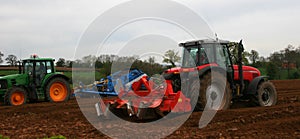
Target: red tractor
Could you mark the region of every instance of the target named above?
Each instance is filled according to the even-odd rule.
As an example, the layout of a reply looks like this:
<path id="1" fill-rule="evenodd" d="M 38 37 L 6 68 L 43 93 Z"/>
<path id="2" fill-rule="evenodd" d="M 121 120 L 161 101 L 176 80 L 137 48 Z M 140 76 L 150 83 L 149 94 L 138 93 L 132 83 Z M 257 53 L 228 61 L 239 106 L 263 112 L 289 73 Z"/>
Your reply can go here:
<path id="1" fill-rule="evenodd" d="M 211 109 L 216 110 L 223 110 L 229 108 L 232 103 L 238 100 L 243 100 L 247 102 L 262 106 L 271 106 L 276 104 L 277 100 L 277 94 L 274 85 L 268 81 L 267 77 L 261 75 L 260 71 L 253 67 L 242 65 L 242 54 L 244 50 L 242 42 L 238 43 L 233 43 L 228 41 L 218 40 L 197 40 L 179 44 L 184 50 L 183 54 L 182 67 L 173 68 L 165 71 L 162 76 L 149 78 L 146 74 L 133 75 L 133 71 L 123 76 L 126 77 L 135 77 L 127 83 L 117 78 L 112 84 L 116 92 L 113 99 L 107 97 L 111 92 L 103 90 L 89 90 L 82 87 L 77 94 L 82 93 L 99 94 L 102 98 L 99 103 L 96 103 L 96 110 L 98 115 L 107 115 L 108 110 L 113 112 L 117 110 L 125 110 L 131 116 L 135 116 L 141 119 L 148 119 L 147 117 L 159 116 L 160 117 L 170 112 L 190 112 L 195 105 L 195 110 Z M 237 48 L 238 52 L 237 56 L 231 54 L 230 49 Z M 93 87 L 94 88 L 107 85 L 105 81 Z M 232 64 L 235 59 L 237 65 Z"/>
<path id="2" fill-rule="evenodd" d="M 236 43 L 220 40 L 199 40 L 195 41 L 191 41 L 179 44 L 184 48 L 182 68 L 174 68 L 170 69 L 165 72 L 165 78 L 168 80 L 172 80 L 172 85 L 175 93 L 182 86 L 187 86 L 180 83 L 186 83 L 180 79 L 180 75 L 185 72 L 198 71 L 200 81 L 193 83 L 191 83 L 189 92 L 193 92 L 195 93 L 188 93 L 193 95 L 197 94 L 196 98 L 192 96 L 186 96 L 196 103 L 195 110 L 205 109 L 204 108 L 208 100 L 215 101 L 219 101 L 213 105 L 207 107 L 216 110 L 221 110 L 229 108 L 232 102 L 239 100 L 243 100 L 256 105 L 265 106 L 271 106 L 276 104 L 277 100 L 277 93 L 273 84 L 268 81 L 268 77 L 262 76 L 259 70 L 253 67 L 247 66 L 243 66 L 242 55 L 244 48 L 242 42 Z M 236 55 L 231 54 L 230 49 L 238 50 L 238 54 Z M 193 90 L 194 86 L 200 86 L 200 89 Z M 236 65 L 232 62 L 236 61 Z M 190 62 L 191 58 L 193 62 Z M 199 92 L 198 94 L 194 91 Z"/>

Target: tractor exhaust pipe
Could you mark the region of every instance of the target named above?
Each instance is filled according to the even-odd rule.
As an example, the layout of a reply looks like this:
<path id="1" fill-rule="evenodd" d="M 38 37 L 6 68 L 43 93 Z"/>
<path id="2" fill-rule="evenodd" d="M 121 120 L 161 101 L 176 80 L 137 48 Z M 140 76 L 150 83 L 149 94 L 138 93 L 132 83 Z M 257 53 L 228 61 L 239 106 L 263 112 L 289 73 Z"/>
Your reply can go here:
<path id="1" fill-rule="evenodd" d="M 22 74 L 22 67 L 20 66 L 22 66 L 20 61 L 18 61 L 18 66 L 19 74 Z"/>
<path id="2" fill-rule="evenodd" d="M 237 60 L 238 68 L 239 80 L 240 88 L 239 86 L 239 91 L 243 91 L 244 89 L 244 84 L 243 71 L 243 67 L 242 69 L 243 65 L 243 55 L 242 55 L 244 51 L 244 46 L 243 48 L 242 40 L 241 40 L 238 45 L 238 62 Z"/>

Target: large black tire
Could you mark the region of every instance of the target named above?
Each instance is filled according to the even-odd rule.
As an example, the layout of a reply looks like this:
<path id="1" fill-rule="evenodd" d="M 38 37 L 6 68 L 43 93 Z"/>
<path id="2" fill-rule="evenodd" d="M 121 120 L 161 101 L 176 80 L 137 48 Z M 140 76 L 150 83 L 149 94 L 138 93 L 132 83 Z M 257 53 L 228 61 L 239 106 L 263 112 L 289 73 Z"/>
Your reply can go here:
<path id="1" fill-rule="evenodd" d="M 195 80 L 191 85 L 188 97 L 190 98 L 190 102 L 193 107 L 195 105 L 194 111 L 198 111 L 202 110 L 201 104 L 200 101 L 198 101 L 200 97 L 199 93 L 200 91 L 199 92 L 200 88 L 200 85 L 199 80 Z"/>
<path id="2" fill-rule="evenodd" d="M 231 100 L 232 96 L 230 86 L 225 76 L 218 72 L 212 72 L 214 73 L 209 72 L 200 79 L 200 92 L 198 100 L 198 108 L 204 109 L 206 107 L 211 110 L 225 110 L 229 108 L 231 104 Z M 207 102 L 209 103 L 211 104 L 207 104 Z"/>
<path id="3" fill-rule="evenodd" d="M 56 77 L 56 78 L 51 79 L 46 86 L 46 99 L 51 102 L 63 102 L 68 101 L 71 95 L 71 90 L 70 85 L 65 79 L 60 77 Z"/>
<path id="4" fill-rule="evenodd" d="M 26 90 L 21 87 L 12 87 L 12 88 L 8 90 L 7 94 L 6 94 L 4 99 L 6 104 L 13 106 L 16 106 L 25 104 L 27 101 L 27 94 L 28 94 Z"/>
<path id="5" fill-rule="evenodd" d="M 266 81 L 264 82 L 263 82 L 259 85 L 257 93 L 257 100 L 259 105 L 262 106 L 272 106 L 276 104 L 277 102 L 277 94 L 276 90 L 274 86 L 271 82 L 267 81 Z"/>

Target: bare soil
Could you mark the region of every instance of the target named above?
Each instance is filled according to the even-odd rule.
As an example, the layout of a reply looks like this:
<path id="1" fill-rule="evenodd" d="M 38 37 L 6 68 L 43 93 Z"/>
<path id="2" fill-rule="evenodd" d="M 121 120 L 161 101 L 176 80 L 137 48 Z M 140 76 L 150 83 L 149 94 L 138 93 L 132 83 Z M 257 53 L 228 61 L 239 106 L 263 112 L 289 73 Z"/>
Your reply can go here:
<path id="1" fill-rule="evenodd" d="M 278 94 L 278 103 L 276 106 L 268 107 L 253 107 L 235 108 L 224 111 L 220 111 L 206 127 L 201 129 L 198 128 L 198 122 L 202 112 L 193 112 L 188 121 L 172 134 L 166 138 L 300 138 L 300 80 L 287 80 L 285 81 L 272 81 L 276 87 Z M 85 118 L 81 112 L 75 99 L 70 101 L 63 103 L 48 103 L 48 102 L 32 104 L 28 104 L 16 107 L 6 106 L 0 106 L 0 134 L 12 138 L 42 138 L 57 135 L 62 135 L 68 138 L 109 138 L 92 126 Z"/>

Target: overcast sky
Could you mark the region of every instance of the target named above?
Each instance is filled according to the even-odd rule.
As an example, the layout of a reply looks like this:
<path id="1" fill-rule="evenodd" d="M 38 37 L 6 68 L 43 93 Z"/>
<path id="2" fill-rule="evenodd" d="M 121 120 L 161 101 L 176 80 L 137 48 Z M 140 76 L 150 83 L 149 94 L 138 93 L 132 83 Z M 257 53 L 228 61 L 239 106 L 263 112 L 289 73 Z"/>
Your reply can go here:
<path id="1" fill-rule="evenodd" d="M 67 59 L 73 59 L 75 49 L 82 34 L 91 22 L 105 11 L 125 1 L 119 0 L 91 0 L 87 1 L 83 0 L 0 0 L 0 51 L 5 54 L 4 58 L 9 54 L 13 54 L 21 58 L 25 58 L 35 53 L 43 57 L 53 57 L 57 59 L 60 57 Z M 240 39 L 244 39 L 244 44 L 247 50 L 256 49 L 262 56 L 269 56 L 270 53 L 284 48 L 289 44 L 296 46 L 300 46 L 300 15 L 300 1 L 298 0 L 201 0 L 175 0 L 193 10 L 203 18 L 211 28 L 213 32 L 217 33 L 219 38 L 229 40 L 237 41 Z"/>

